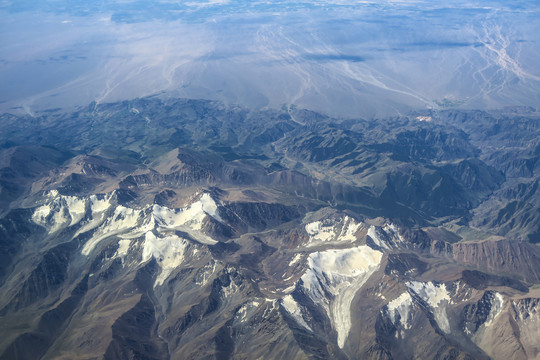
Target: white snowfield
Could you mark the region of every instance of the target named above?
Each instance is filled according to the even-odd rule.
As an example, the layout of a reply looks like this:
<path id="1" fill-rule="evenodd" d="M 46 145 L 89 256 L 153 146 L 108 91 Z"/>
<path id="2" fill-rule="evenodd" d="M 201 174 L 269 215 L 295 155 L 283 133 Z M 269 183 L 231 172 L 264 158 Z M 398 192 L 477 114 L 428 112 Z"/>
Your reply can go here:
<path id="1" fill-rule="evenodd" d="M 413 302 L 412 298 L 409 293 L 406 291 L 397 298 L 393 300 L 388 303 L 388 313 L 393 324 L 397 325 L 398 321 L 404 329 L 409 329 L 411 325 L 408 322 L 410 313 L 413 306 Z"/>
<path id="2" fill-rule="evenodd" d="M 345 249 L 334 249 L 312 253 L 308 258 L 308 269 L 301 278 L 301 285 L 314 302 L 324 308 L 327 313 L 338 336 L 338 345 L 343 348 L 351 327 L 351 306 L 355 295 L 373 273 L 378 269 L 382 257 L 382 253 L 367 246 L 360 246 L 355 248 Z M 330 293 L 330 297 L 325 294 Z"/>
<path id="3" fill-rule="evenodd" d="M 294 318 L 297 323 L 305 328 L 310 331 L 312 331 L 311 327 L 305 321 L 302 313 L 301 306 L 294 300 L 293 296 L 289 294 L 285 296 L 281 299 L 281 304 L 290 315 Z"/>
<path id="4" fill-rule="evenodd" d="M 333 219 L 324 221 L 317 221 L 306 224 L 305 229 L 309 236 L 309 240 L 306 246 L 317 246 L 325 243 L 342 242 L 353 242 L 357 240 L 356 233 L 366 226 L 361 222 L 357 222 L 352 218 L 348 216 L 345 216 L 337 221 Z"/>
<path id="5" fill-rule="evenodd" d="M 337 334 L 338 346 L 343 347 L 351 329 L 351 308 L 354 297 L 373 273 L 379 268 L 383 253 L 366 245 L 345 249 L 330 249 L 323 251 L 312 252 L 307 259 L 307 269 L 297 284 L 314 302 L 326 311 Z M 348 244 L 352 244 L 359 239 L 359 232 L 364 231 L 382 251 L 396 247 L 403 240 L 399 233 L 396 225 L 389 223 L 382 226 L 370 226 L 345 215 L 340 218 L 327 219 L 311 222 L 305 225 L 305 230 L 309 237 L 308 241 L 305 245 L 306 250 L 323 245 L 328 246 Z M 400 319 L 405 329 L 409 328 L 408 319 L 413 302 L 410 293 L 406 292 L 389 304 L 389 313 L 394 323 Z M 309 326 L 302 315 L 302 305 L 296 302 L 290 293 L 281 299 L 282 306 L 291 314 L 298 324 L 309 330 Z M 292 265 L 298 260 L 296 256 L 291 263 Z"/>
<path id="6" fill-rule="evenodd" d="M 173 209 L 157 205 L 153 205 L 140 209 L 129 208 L 124 206 L 115 204 L 112 200 L 114 192 L 103 195 L 94 195 L 87 197 L 64 196 L 59 194 L 55 189 L 48 193 L 49 202 L 35 209 L 32 218 L 35 223 L 45 227 L 49 233 L 53 234 L 64 228 L 79 226 L 73 237 L 93 230 L 92 237 L 84 244 L 81 253 L 87 257 L 103 240 L 118 237 L 119 246 L 114 256 L 124 260 L 137 238 L 142 240 L 141 262 L 149 261 L 152 257 L 156 259 L 162 270 L 156 281 L 155 285 L 161 285 L 174 269 L 182 264 L 188 250 L 197 251 L 195 244 L 174 234 L 174 230 L 179 230 L 187 232 L 200 243 L 213 244 L 217 242 L 202 232 L 202 225 L 207 217 L 211 217 L 218 221 L 222 221 L 219 215 L 218 206 L 209 193 L 203 193 L 198 200 L 185 208 Z"/>
<path id="7" fill-rule="evenodd" d="M 240 307 L 236 313 L 234 319 L 234 323 L 244 323 L 253 317 L 254 317 L 258 309 L 261 305 L 265 303 L 264 299 L 255 298 L 250 300 L 249 300 Z"/>
<path id="8" fill-rule="evenodd" d="M 155 282 L 155 286 L 162 285 L 164 281 L 168 278 L 172 271 L 178 267 L 183 263 L 185 254 L 190 246 L 190 242 L 175 235 L 159 238 L 152 232 L 147 232 L 145 235 L 145 239 L 143 244 L 142 261 L 143 262 L 149 261 L 152 257 L 156 259 L 161 268 L 161 271 Z"/>
<path id="9" fill-rule="evenodd" d="M 450 325 L 446 310 L 447 305 L 451 303 L 451 299 L 444 283 L 438 284 L 431 282 L 424 282 L 412 281 L 407 283 L 407 287 L 428 304 L 432 309 L 435 320 L 441 330 L 446 333 L 450 333 Z"/>
<path id="10" fill-rule="evenodd" d="M 482 324 L 486 327 L 490 327 L 493 323 L 501 313 L 503 309 L 504 301 L 504 300 L 503 296 L 499 293 L 495 293 L 495 295 L 492 300 L 491 303 L 491 308 L 488 316 L 484 324 Z"/>

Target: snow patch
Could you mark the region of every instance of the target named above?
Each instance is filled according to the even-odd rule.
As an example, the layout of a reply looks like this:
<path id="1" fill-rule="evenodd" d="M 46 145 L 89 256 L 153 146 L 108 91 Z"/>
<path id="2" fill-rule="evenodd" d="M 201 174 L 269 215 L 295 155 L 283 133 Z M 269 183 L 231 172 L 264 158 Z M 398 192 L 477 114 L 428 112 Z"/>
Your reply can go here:
<path id="1" fill-rule="evenodd" d="M 67 226 L 73 226 L 80 223 L 85 217 L 87 213 L 87 207 L 90 203 L 90 212 L 92 219 L 96 216 L 94 214 L 107 210 L 110 206 L 109 197 L 101 200 L 94 194 L 88 198 L 72 196 L 65 196 L 61 195 L 55 190 L 51 190 L 45 195 L 48 201 L 46 204 L 36 208 L 32 216 L 32 220 L 39 225 L 46 227 L 49 233 L 53 233 Z M 94 227 L 87 226 L 88 222 L 83 224 L 86 230 L 91 229 L 98 225 L 94 223 Z M 78 231 L 77 235 L 85 231 Z"/>
<path id="2" fill-rule="evenodd" d="M 183 263 L 186 252 L 190 244 L 185 240 L 175 235 L 163 237 L 158 237 L 152 232 L 146 233 L 143 245 L 142 258 L 142 262 L 146 262 L 152 258 L 155 258 L 161 268 L 161 272 L 156 279 L 154 286 L 162 285 L 164 281 L 168 278 L 172 271 L 178 267 Z"/>
<path id="3" fill-rule="evenodd" d="M 297 263 L 297 262 L 301 260 L 302 256 L 302 254 L 301 253 L 297 253 L 291 261 L 290 260 L 289 267 L 290 267 Z"/>
<path id="4" fill-rule="evenodd" d="M 367 246 L 360 246 L 352 249 L 336 249 L 312 253 L 308 258 L 308 270 L 301 278 L 303 286 L 306 292 L 314 301 L 326 310 L 338 335 L 338 346 L 343 347 L 351 327 L 351 306 L 354 296 L 367 280 L 378 268 L 382 257 L 382 253 Z M 331 295 L 329 300 L 328 293 Z"/>
<path id="5" fill-rule="evenodd" d="M 267 307 L 266 307 L 262 317 L 264 318 L 268 318 L 273 311 L 277 308 L 278 304 L 278 300 L 276 299 L 271 299 L 265 298 L 265 302 L 267 303 Z M 268 304 L 268 303 L 270 303 L 269 307 Z"/>
<path id="6" fill-rule="evenodd" d="M 247 302 L 242 305 L 238 310 L 235 315 L 235 321 L 240 321 L 238 322 L 244 323 L 254 316 L 257 309 L 261 304 L 261 301 L 257 300 L 254 299 Z"/>
<path id="7" fill-rule="evenodd" d="M 116 207 L 111 219 L 107 221 L 105 225 L 106 231 L 111 232 L 115 232 L 121 230 L 129 229 L 135 227 L 143 217 L 144 215 L 143 211 L 125 207 L 120 205 Z"/>
<path id="8" fill-rule="evenodd" d="M 95 195 L 91 195 L 89 199 L 90 200 L 90 204 L 91 212 L 94 214 L 99 213 L 105 211 L 109 209 L 111 205 L 110 200 L 110 195 L 105 197 L 102 199 Z"/>
<path id="9" fill-rule="evenodd" d="M 286 311 L 293 317 L 298 324 L 312 332 L 312 330 L 310 327 L 305 321 L 303 317 L 301 309 L 298 303 L 294 299 L 291 295 L 287 295 L 281 299 L 281 304 Z"/>
<path id="10" fill-rule="evenodd" d="M 203 286 L 207 284 L 209 280 L 216 271 L 217 267 L 217 262 L 213 260 L 212 260 L 202 268 L 197 274 L 195 282 L 198 285 Z"/>
<path id="11" fill-rule="evenodd" d="M 495 293 L 495 295 L 492 300 L 491 304 L 491 308 L 488 316 L 485 323 L 484 324 L 485 327 L 489 327 L 494 321 L 501 313 L 503 309 L 504 301 L 504 300 L 503 296 L 499 293 Z"/>
<path id="12" fill-rule="evenodd" d="M 71 219 L 70 226 L 72 226 L 78 223 L 83 219 L 86 212 L 86 203 L 85 199 L 80 198 L 72 196 L 67 196 L 63 198 L 65 202 L 67 208 Z"/>
<path id="13" fill-rule="evenodd" d="M 292 293 L 295 289 L 296 287 L 296 283 L 282 290 L 283 293 L 288 294 Z"/>
<path id="14" fill-rule="evenodd" d="M 218 210 L 212 207 L 213 201 L 203 195 L 205 206 L 200 200 L 185 208 L 176 210 L 154 204 L 151 208 L 137 209 L 128 208 L 121 205 L 117 206 L 112 214 L 105 219 L 105 211 L 111 207 L 109 199 L 99 199 L 95 197 L 90 198 L 90 205 L 92 212 L 92 220 L 81 228 L 76 235 L 97 228 L 93 236 L 85 245 L 82 251 L 83 255 L 87 255 L 103 240 L 111 236 L 118 236 L 124 239 L 136 239 L 155 229 L 159 232 L 166 230 L 173 230 L 178 229 L 195 231 L 194 237 L 206 244 L 213 244 L 217 242 L 198 231 L 201 230 L 203 221 L 207 214 L 204 210 L 205 208 L 212 213 Z M 46 209 L 40 209 L 40 213 L 46 213 Z"/>
<path id="15" fill-rule="evenodd" d="M 450 302 L 451 299 L 446 289 L 446 285 L 444 283 L 440 284 L 436 284 L 432 282 L 424 282 L 412 281 L 407 283 L 407 286 L 425 301 L 433 308 L 438 307 L 445 301 Z"/>
<path id="16" fill-rule="evenodd" d="M 217 205 L 212 197 L 208 193 L 204 193 L 201 197 L 199 201 L 201 203 L 202 209 L 204 212 L 220 221 L 222 221 L 218 213 L 218 209 Z"/>
<path id="17" fill-rule="evenodd" d="M 131 242 L 130 240 L 120 240 L 119 242 L 119 246 L 114 256 L 115 257 L 121 258 L 123 259 L 128 253 L 128 252 Z"/>
<path id="18" fill-rule="evenodd" d="M 397 225 L 390 223 L 384 225 L 384 227 L 371 226 L 368 230 L 367 234 L 373 241 L 376 245 L 384 249 L 389 249 L 396 246 L 399 243 L 403 242 L 403 239 L 398 230 Z"/>
<path id="19" fill-rule="evenodd" d="M 225 287 L 222 287 L 221 292 L 222 298 L 225 299 L 226 299 L 239 292 L 240 288 L 231 278 L 229 285 Z"/>
<path id="20" fill-rule="evenodd" d="M 120 205 L 116 207 L 113 214 L 99 226 L 90 240 L 86 242 L 86 243 L 82 250 L 82 255 L 89 255 L 98 244 L 103 240 L 111 236 L 117 235 L 130 230 L 137 226 L 144 218 L 144 212 L 141 210 L 137 210 L 125 207 Z"/>
<path id="21" fill-rule="evenodd" d="M 432 282 L 422 282 L 412 281 L 407 283 L 408 288 L 411 290 L 429 305 L 433 309 L 433 313 L 436 323 L 443 332 L 450 333 L 450 326 L 446 311 L 446 306 L 451 303 L 451 299 L 444 283 L 442 284 L 436 284 Z"/>
<path id="22" fill-rule="evenodd" d="M 65 226 L 68 226 L 71 220 L 68 216 L 69 214 L 70 213 L 66 209 L 62 207 L 55 211 L 52 220 L 52 225 L 50 228 L 49 233 L 54 233 L 56 232 Z"/>
<path id="23" fill-rule="evenodd" d="M 316 221 L 308 224 L 306 224 L 305 229 L 308 234 L 308 235 L 313 236 L 317 235 L 320 231 L 321 226 L 321 222 L 320 221 Z"/>
<path id="24" fill-rule="evenodd" d="M 52 210 L 49 204 L 46 204 L 35 209 L 35 210 L 32 216 L 32 220 L 36 223 L 40 225 L 45 225 L 47 217 L 48 217 Z"/>
<path id="25" fill-rule="evenodd" d="M 367 234 L 373 241 L 376 245 L 380 247 L 385 249 L 389 249 L 389 247 L 381 238 L 380 229 L 379 229 L 374 226 L 370 226 L 368 230 Z"/>
<path id="26" fill-rule="evenodd" d="M 202 229 L 202 225 L 206 217 L 210 216 L 221 222 L 222 220 L 218 213 L 217 205 L 208 193 L 204 193 L 200 199 L 187 207 L 175 210 L 157 205 L 153 205 L 152 214 L 158 224 L 163 227 L 170 229 L 176 229 L 185 227 L 197 231 Z M 202 241 L 209 244 L 213 244 L 217 242 L 207 237 L 203 237 Z"/>
<path id="27" fill-rule="evenodd" d="M 47 228 L 49 233 L 53 233 L 59 230 L 80 223 L 80 227 L 74 234 L 74 238 L 86 232 L 93 231 L 91 238 L 84 244 L 81 253 L 87 257 L 103 240 L 115 236 L 119 238 L 118 247 L 114 257 L 123 259 L 128 253 L 134 241 L 141 238 L 142 259 L 143 263 L 154 257 L 162 269 L 156 280 L 155 286 L 162 285 L 176 267 L 180 266 L 184 261 L 188 249 L 193 255 L 199 250 L 187 240 L 171 234 L 174 230 L 182 230 L 189 231 L 192 236 L 202 243 L 213 244 L 217 242 L 201 232 L 203 222 L 208 215 L 221 222 L 217 204 L 208 193 L 204 193 L 197 201 L 185 208 L 176 210 L 156 205 L 146 207 L 142 209 L 129 208 L 121 205 L 115 205 L 111 202 L 114 192 L 106 195 L 94 195 L 87 197 L 64 196 L 53 190 L 46 194 L 47 203 L 35 209 L 31 217 L 34 222 Z M 200 281 L 205 283 L 210 274 Z M 235 289 L 224 290 L 233 293 Z"/>
<path id="28" fill-rule="evenodd" d="M 406 291 L 397 298 L 388 303 L 388 313 L 393 324 L 397 326 L 397 321 L 399 320 L 404 329 L 409 329 L 410 325 L 408 322 L 410 310 L 413 305 L 412 298 L 409 293 Z"/>
<path id="29" fill-rule="evenodd" d="M 32 215 L 32 221 L 46 228 L 49 234 L 55 233 L 62 228 L 69 225 L 71 218 L 69 210 L 63 197 L 58 195 L 56 191 L 51 191 L 48 195 L 49 202 L 35 209 Z"/>
<path id="30" fill-rule="evenodd" d="M 316 221 L 305 225 L 305 229 L 309 237 L 308 245 L 315 245 L 328 242 L 354 242 L 356 239 L 355 233 L 364 226 L 363 223 L 358 223 L 353 219 L 345 215 L 342 219 L 337 220 Z"/>

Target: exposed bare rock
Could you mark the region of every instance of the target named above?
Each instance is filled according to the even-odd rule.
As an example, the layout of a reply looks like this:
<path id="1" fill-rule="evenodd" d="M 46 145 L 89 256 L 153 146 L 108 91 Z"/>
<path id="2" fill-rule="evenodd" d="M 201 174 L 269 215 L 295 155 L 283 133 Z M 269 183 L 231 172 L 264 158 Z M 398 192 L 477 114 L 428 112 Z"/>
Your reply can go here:
<path id="1" fill-rule="evenodd" d="M 540 249 L 538 246 L 522 242 L 506 240 L 491 241 L 487 241 L 460 243 L 453 244 L 452 249 L 452 255 L 455 260 L 462 263 L 476 266 L 482 269 L 497 273 L 504 273 L 520 277 L 531 282 L 538 282 L 540 279 Z"/>

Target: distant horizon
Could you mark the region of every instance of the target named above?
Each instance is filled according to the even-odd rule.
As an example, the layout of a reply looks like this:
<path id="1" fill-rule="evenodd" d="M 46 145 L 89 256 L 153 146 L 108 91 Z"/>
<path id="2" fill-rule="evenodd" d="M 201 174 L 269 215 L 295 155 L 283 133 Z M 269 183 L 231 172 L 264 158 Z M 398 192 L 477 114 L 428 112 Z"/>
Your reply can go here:
<path id="1" fill-rule="evenodd" d="M 4 80 L 0 92 L 0 112 L 31 112 L 54 108 L 75 108 L 93 102 L 114 102 L 164 93 L 173 97 L 216 100 L 253 109 L 278 108 L 291 104 L 335 117 L 365 117 L 398 115 L 412 110 L 429 108 L 494 109 L 510 106 L 540 106 L 540 70 L 536 65 L 540 50 L 540 5 L 532 1 L 507 2 L 503 1 L 461 1 L 449 7 L 445 2 L 408 1 L 358 2 L 341 1 L 304 3 L 283 1 L 278 3 L 227 1 L 187 2 L 160 1 L 153 3 L 138 1 L 117 1 L 100 4 L 42 1 L 29 3 L 19 2 L 3 3 L 0 14 L 3 47 L 0 51 L 0 77 Z"/>

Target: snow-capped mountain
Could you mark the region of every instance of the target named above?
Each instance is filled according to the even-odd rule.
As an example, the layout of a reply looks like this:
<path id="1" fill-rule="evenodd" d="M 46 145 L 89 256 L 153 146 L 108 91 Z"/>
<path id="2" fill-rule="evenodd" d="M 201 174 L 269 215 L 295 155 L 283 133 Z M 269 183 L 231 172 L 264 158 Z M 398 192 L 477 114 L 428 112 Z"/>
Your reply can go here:
<path id="1" fill-rule="evenodd" d="M 52 119 L 44 115 L 48 128 L 32 141 L 44 143 L 28 146 L 5 143 L 2 153 L 0 240 L 0 359 L 415 359 L 536 359 L 540 353 L 540 251 L 536 243 L 538 226 L 535 220 L 538 167 L 532 167 L 528 178 L 508 164 L 516 159 L 538 157 L 538 139 L 524 133 L 522 142 L 496 133 L 486 140 L 480 131 L 464 133 L 465 122 L 481 126 L 478 114 L 443 113 L 433 122 L 417 122 L 416 117 L 370 123 L 361 121 L 327 122 L 311 113 L 298 111 L 293 122 L 288 113 L 250 113 L 203 102 L 181 101 L 168 105 L 155 100 L 138 100 L 139 114 L 123 111 L 134 104 L 113 104 L 71 116 L 93 116 L 93 127 L 62 138 Z M 115 131 L 99 129 L 99 121 L 115 128 L 114 117 L 134 116 L 130 136 L 133 145 L 114 148 Z M 159 108 L 164 125 L 150 129 L 136 119 Z M 511 142 L 514 160 L 489 147 L 489 141 Z M 511 120 L 538 134 L 530 115 Z M 23 135 L 14 129 L 10 141 L 23 141 Z M 63 114 L 61 125 L 77 120 Z M 499 214 L 498 218 L 482 221 L 484 214 Z M 86 130 L 103 139 L 97 144 Z M 207 121 L 195 124 L 198 117 L 207 116 Z M 517 211 L 509 212 L 511 202 Z"/>

